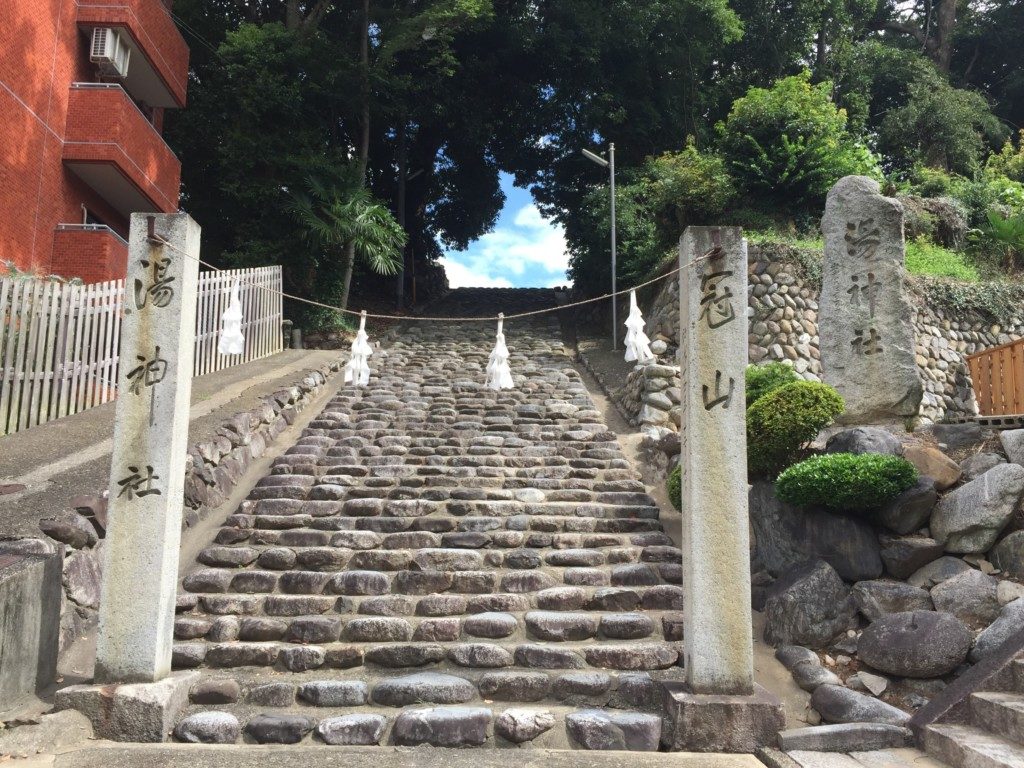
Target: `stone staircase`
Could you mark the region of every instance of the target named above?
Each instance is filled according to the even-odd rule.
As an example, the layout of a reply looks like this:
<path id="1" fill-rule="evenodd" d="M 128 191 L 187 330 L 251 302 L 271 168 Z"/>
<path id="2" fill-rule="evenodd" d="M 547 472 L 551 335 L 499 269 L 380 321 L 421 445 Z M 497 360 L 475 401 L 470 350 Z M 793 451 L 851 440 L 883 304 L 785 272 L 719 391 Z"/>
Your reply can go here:
<path id="1" fill-rule="evenodd" d="M 964 722 L 934 723 L 923 728 L 920 737 L 924 747 L 929 754 L 957 768 L 1024 768 L 1024 655 L 1012 661 L 1010 674 L 1004 677 L 1009 683 L 1009 690 L 971 693 L 966 703 L 965 716 L 956 719 Z"/>
<path id="2" fill-rule="evenodd" d="M 496 393 L 482 387 L 495 324 L 411 323 L 371 359 L 374 374 L 368 389 L 342 388 L 223 526 L 182 582 L 175 627 L 174 668 L 202 670 L 175 734 L 180 740 L 206 742 L 368 744 L 657 750 L 662 728 L 661 680 L 682 680 L 681 552 L 662 529 L 657 508 L 600 417 L 563 348 L 557 317 L 549 314 L 505 325 L 516 389 Z M 524 311 L 556 304 L 554 291 L 462 289 L 454 292 L 431 313 L 451 315 Z"/>

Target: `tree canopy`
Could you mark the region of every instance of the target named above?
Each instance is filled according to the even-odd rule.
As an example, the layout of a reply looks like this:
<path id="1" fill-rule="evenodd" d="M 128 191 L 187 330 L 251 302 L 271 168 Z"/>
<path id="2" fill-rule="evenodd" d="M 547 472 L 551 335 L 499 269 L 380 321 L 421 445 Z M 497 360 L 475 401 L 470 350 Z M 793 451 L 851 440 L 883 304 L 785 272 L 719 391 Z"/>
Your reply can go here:
<path id="1" fill-rule="evenodd" d="M 624 274 L 652 265 L 681 226 L 721 214 L 729 204 L 796 216 L 813 211 L 836 176 L 853 170 L 913 181 L 927 168 L 973 180 L 986 171 L 988 158 L 1024 123 L 1024 75 L 1016 57 L 1024 37 L 1024 0 L 419 0 L 177 0 L 173 10 L 192 48 L 189 107 L 168 117 L 167 136 L 183 162 L 183 206 L 203 221 L 205 252 L 220 263 L 283 263 L 288 286 L 314 296 L 337 296 L 342 289 L 345 249 L 325 248 L 289 210 L 314 173 L 344 174 L 367 192 L 362 204 L 386 207 L 407 236 L 399 267 L 438 258 L 445 248 L 463 248 L 493 227 L 504 201 L 498 178 L 503 170 L 531 189 L 539 209 L 566 226 L 577 279 L 590 269 L 584 251 L 599 251 L 604 173 L 579 154 L 615 142 L 623 181 L 620 214 L 637 222 L 622 229 L 640 255 Z M 373 278 L 373 261 L 355 259 L 354 290 L 393 291 L 394 279 Z"/>

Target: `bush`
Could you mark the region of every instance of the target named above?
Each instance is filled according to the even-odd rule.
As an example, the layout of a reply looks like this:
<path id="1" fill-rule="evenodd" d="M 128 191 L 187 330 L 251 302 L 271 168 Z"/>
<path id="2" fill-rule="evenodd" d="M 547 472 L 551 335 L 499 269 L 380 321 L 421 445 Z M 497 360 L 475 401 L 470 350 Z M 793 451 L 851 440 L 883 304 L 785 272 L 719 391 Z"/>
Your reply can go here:
<path id="1" fill-rule="evenodd" d="M 665 153 L 655 158 L 648 159 L 645 172 L 650 181 L 650 193 L 651 201 L 657 214 L 667 220 L 666 224 L 672 231 L 671 236 L 673 241 L 677 240 L 687 225 L 708 223 L 722 213 L 735 196 L 735 186 L 724 161 L 719 155 L 699 151 L 692 136 L 688 138 L 686 148 L 679 152 Z"/>
<path id="2" fill-rule="evenodd" d="M 964 282 L 977 282 L 980 278 L 978 271 L 974 266 L 966 261 L 963 255 L 930 242 L 920 236 L 906 243 L 906 269 L 912 274 L 954 278 Z"/>
<path id="3" fill-rule="evenodd" d="M 748 467 L 753 474 L 774 475 L 796 460 L 803 449 L 845 409 L 844 401 L 835 389 L 822 383 L 798 381 L 771 391 L 754 402 L 747 410 Z"/>
<path id="4" fill-rule="evenodd" d="M 1017 147 L 1008 139 L 1000 152 L 990 155 L 986 167 L 986 172 L 993 176 L 1004 176 L 1013 181 L 1024 184 L 1024 129 L 1019 132 Z"/>
<path id="5" fill-rule="evenodd" d="M 902 457 L 872 453 L 858 454 L 838 453 L 814 456 L 787 469 L 779 475 L 775 487 L 776 496 L 781 500 L 802 507 L 815 505 L 844 510 L 870 510 L 884 505 L 915 484 L 919 475 L 914 465 Z"/>
<path id="6" fill-rule="evenodd" d="M 758 399 L 769 392 L 799 380 L 792 367 L 779 362 L 770 362 L 759 365 L 747 365 L 745 377 L 746 389 L 746 404 L 748 408 Z"/>
<path id="7" fill-rule="evenodd" d="M 879 175 L 877 160 L 867 147 L 857 141 L 846 129 L 846 113 L 835 106 L 830 97 L 832 82 L 810 83 L 810 72 L 778 80 L 770 89 L 751 88 L 744 97 L 736 100 L 724 124 L 719 124 L 721 146 L 735 178 L 749 191 L 791 207 L 820 207 L 829 189 L 838 179 L 851 174 Z"/>
<path id="8" fill-rule="evenodd" d="M 666 489 L 670 500 L 676 510 L 681 510 L 681 468 L 678 464 L 672 471 L 668 477 L 666 483 Z"/>

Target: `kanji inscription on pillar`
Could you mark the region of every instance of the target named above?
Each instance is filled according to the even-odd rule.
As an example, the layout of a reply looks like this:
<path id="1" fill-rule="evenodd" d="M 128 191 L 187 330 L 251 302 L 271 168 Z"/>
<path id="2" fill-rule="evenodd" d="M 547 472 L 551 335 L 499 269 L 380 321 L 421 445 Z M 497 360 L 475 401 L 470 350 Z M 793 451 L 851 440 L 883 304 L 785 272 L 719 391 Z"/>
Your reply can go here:
<path id="1" fill-rule="evenodd" d="M 744 377 L 747 363 L 747 247 L 740 228 L 689 227 L 681 240 L 680 348 L 682 379 L 682 425 L 681 434 L 683 557 L 686 626 L 685 635 L 687 685 L 695 693 L 722 694 L 750 694 L 753 690 L 750 620 L 750 582 Z"/>
<path id="2" fill-rule="evenodd" d="M 822 290 L 819 305 L 820 351 L 824 380 L 838 390 L 847 405 L 841 420 L 847 423 L 876 423 L 901 420 L 917 414 L 923 391 L 915 355 L 911 304 L 905 290 L 903 212 L 900 202 L 882 195 L 878 183 L 866 177 L 851 176 L 841 179 L 829 193 L 822 225 L 825 241 Z"/>
<path id="3" fill-rule="evenodd" d="M 170 668 L 193 362 L 200 228 L 187 214 L 158 215 L 132 214 L 127 272 L 109 494 L 109 523 L 106 537 L 96 662 L 97 682 L 153 682 L 169 674 Z"/>

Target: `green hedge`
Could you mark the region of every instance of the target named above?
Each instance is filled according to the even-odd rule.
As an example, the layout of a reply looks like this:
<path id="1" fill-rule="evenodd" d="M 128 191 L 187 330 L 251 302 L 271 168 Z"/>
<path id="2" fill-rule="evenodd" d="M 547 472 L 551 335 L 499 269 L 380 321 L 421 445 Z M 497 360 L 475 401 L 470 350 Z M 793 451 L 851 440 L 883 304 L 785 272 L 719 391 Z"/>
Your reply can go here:
<path id="1" fill-rule="evenodd" d="M 799 378 L 793 368 L 780 362 L 771 362 L 759 365 L 747 365 L 745 377 L 746 389 L 746 402 L 747 408 L 761 397 L 769 392 L 799 380 Z"/>
<path id="2" fill-rule="evenodd" d="M 774 475 L 795 461 L 803 449 L 845 409 L 844 401 L 835 389 L 823 383 L 798 381 L 768 392 L 753 403 L 747 410 L 748 467 L 752 474 Z"/>
<path id="3" fill-rule="evenodd" d="M 869 510 L 882 506 L 915 484 L 919 478 L 915 466 L 902 457 L 872 453 L 858 454 L 837 453 L 814 456 L 790 467 L 780 474 L 775 485 L 776 496 L 781 500 L 801 507 L 818 506 L 850 511 Z"/>

